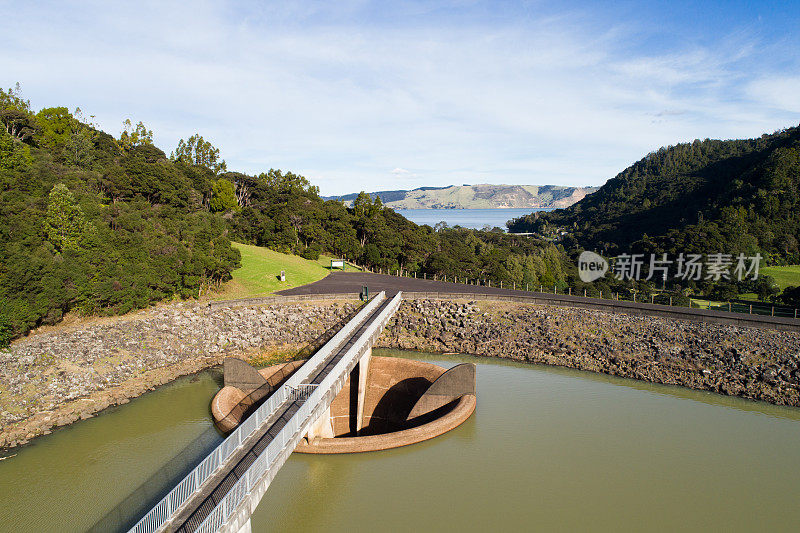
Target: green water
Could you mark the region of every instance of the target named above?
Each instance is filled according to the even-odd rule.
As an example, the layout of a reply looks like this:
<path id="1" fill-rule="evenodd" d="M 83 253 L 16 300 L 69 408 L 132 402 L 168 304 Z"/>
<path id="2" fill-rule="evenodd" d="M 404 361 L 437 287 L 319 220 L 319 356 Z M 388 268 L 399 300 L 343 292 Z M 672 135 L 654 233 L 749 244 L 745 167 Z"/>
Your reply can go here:
<path id="1" fill-rule="evenodd" d="M 427 442 L 395 450 L 366 454 L 331 456 L 292 455 L 274 481 L 252 518 L 253 531 L 479 531 L 521 528 L 528 530 L 655 531 L 757 530 L 794 531 L 799 523 L 800 410 L 562 369 L 508 363 L 499 360 L 376 350 L 376 354 L 410 357 L 450 366 L 466 360 L 478 363 L 478 407 L 474 416 L 454 431 Z M 49 435 L 18 451 L 18 456 L 0 462 L 0 531 L 79 531 L 92 524 L 189 441 L 209 427 L 208 402 L 218 387 L 218 374 L 208 372 L 172 384 L 103 415 Z"/>
<path id="2" fill-rule="evenodd" d="M 17 455 L 0 461 L 0 531 L 29 532 L 61 532 L 84 531 L 92 526 L 140 485 L 159 472 L 160 468 L 200 435 L 211 428 L 209 402 L 220 386 L 221 372 L 212 370 L 190 377 L 182 378 L 119 407 L 108 409 L 100 416 L 76 423 L 35 440 L 30 444 L 9 452 Z"/>

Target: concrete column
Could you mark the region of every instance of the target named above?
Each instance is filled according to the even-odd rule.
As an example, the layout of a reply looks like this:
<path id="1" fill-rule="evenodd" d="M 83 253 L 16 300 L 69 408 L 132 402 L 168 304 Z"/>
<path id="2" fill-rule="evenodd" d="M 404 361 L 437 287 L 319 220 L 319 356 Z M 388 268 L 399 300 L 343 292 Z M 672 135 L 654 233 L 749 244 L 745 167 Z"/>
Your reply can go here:
<path id="1" fill-rule="evenodd" d="M 249 518 L 248 519 L 241 527 L 238 531 L 237 533 L 252 533 L 251 522 Z"/>
<path id="2" fill-rule="evenodd" d="M 311 426 L 307 434 L 307 439 L 310 444 L 315 438 L 333 438 L 334 434 L 332 426 L 330 405 Z"/>
<path id="3" fill-rule="evenodd" d="M 363 421 L 365 397 L 367 386 L 367 380 L 370 357 L 372 353 L 372 348 L 370 347 L 365 352 L 359 360 L 358 365 L 358 387 L 357 391 L 358 396 L 357 403 L 356 428 L 356 432 L 358 435 L 363 427 Z M 351 380 L 351 389 L 354 385 Z"/>

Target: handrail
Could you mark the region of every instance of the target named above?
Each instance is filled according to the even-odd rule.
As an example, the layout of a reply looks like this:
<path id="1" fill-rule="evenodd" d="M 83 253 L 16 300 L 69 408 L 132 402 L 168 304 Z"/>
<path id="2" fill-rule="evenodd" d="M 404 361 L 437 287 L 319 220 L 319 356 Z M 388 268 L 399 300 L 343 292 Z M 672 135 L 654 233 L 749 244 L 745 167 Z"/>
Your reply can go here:
<path id="1" fill-rule="evenodd" d="M 313 371 L 317 370 L 319 367 L 341 343 L 345 339 L 363 322 L 386 297 L 385 292 L 381 292 L 373 297 L 347 324 L 297 370 L 292 375 L 286 382 L 286 385 L 295 387 L 307 379 Z"/>
<path id="2" fill-rule="evenodd" d="M 248 496 L 265 473 L 269 471 L 281 457 L 281 453 L 289 446 L 293 450 L 310 425 L 330 403 L 341 388 L 335 386 L 347 373 L 351 366 L 378 337 L 386 324 L 399 307 L 403 296 L 399 292 L 369 326 L 366 330 L 348 350 L 318 386 L 305 385 L 306 389 L 299 388 L 294 390 L 312 391 L 299 409 L 279 434 L 256 459 L 237 482 L 198 527 L 195 533 L 214 533 L 220 530 L 246 497 Z"/>
<path id="3" fill-rule="evenodd" d="M 290 389 L 281 387 L 266 401 L 199 464 L 148 512 L 129 532 L 134 533 L 150 533 L 156 531 L 164 525 L 172 516 L 202 485 L 211 476 L 223 465 L 228 458 L 263 422 L 271 417 L 289 397 Z"/>

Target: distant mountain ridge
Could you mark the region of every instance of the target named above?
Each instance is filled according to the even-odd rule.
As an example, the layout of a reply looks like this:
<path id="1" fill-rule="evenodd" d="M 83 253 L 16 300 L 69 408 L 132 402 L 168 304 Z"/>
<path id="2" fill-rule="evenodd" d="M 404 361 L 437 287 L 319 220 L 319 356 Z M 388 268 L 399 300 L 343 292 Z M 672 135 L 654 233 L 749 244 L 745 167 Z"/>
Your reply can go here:
<path id="1" fill-rule="evenodd" d="M 378 191 L 368 193 L 373 200 L 378 196 L 386 206 L 399 209 L 475 209 L 498 208 L 561 208 L 570 206 L 596 191 L 599 187 L 574 187 L 551 185 L 522 185 L 486 184 L 466 185 L 459 186 L 435 187 L 422 187 L 411 190 Z M 324 197 L 328 200 L 339 200 L 349 204 L 357 197 L 358 192 L 345 195 Z"/>

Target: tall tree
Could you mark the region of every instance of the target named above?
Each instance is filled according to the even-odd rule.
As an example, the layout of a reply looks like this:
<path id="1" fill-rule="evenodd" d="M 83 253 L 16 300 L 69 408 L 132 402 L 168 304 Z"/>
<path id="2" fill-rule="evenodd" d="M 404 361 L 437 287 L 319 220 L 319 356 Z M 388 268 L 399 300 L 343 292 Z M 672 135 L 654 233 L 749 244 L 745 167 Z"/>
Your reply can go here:
<path id="1" fill-rule="evenodd" d="M 76 108 L 70 123 L 70 132 L 65 144 L 65 160 L 68 164 L 83 167 L 88 166 L 92 160 L 92 154 L 94 131 L 90 124 L 85 124 L 85 119 L 80 108 Z"/>
<path id="2" fill-rule="evenodd" d="M 170 154 L 170 158 L 174 161 L 178 161 L 190 165 L 202 166 L 211 170 L 216 174 L 226 171 L 227 167 L 225 161 L 219 158 L 220 150 L 207 141 L 200 134 L 195 134 L 186 141 L 181 138 L 175 151 Z"/>
<path id="3" fill-rule="evenodd" d="M 45 221 L 45 230 L 49 240 L 58 251 L 71 250 L 77 250 L 81 248 L 90 230 L 89 224 L 71 192 L 62 182 L 54 186 L 49 195 L 47 214 Z"/>
<path id="4" fill-rule="evenodd" d="M 213 212 L 221 212 L 234 211 L 240 209 L 235 195 L 233 183 L 226 179 L 220 177 L 214 184 L 212 188 L 212 197 L 210 203 L 210 207 Z"/>
<path id="5" fill-rule="evenodd" d="M 61 161 L 63 157 L 63 152 L 72 132 L 73 118 L 69 111 L 66 107 L 54 107 L 52 108 L 45 108 L 39 111 L 36 116 L 40 128 L 40 132 L 37 136 L 38 145 L 50 151 Z"/>
<path id="6" fill-rule="evenodd" d="M 129 149 L 133 147 L 153 144 L 153 131 L 147 129 L 145 125 L 140 121 L 134 127 L 130 119 L 126 119 L 123 123 L 123 130 L 120 135 L 119 143 L 123 149 Z"/>

